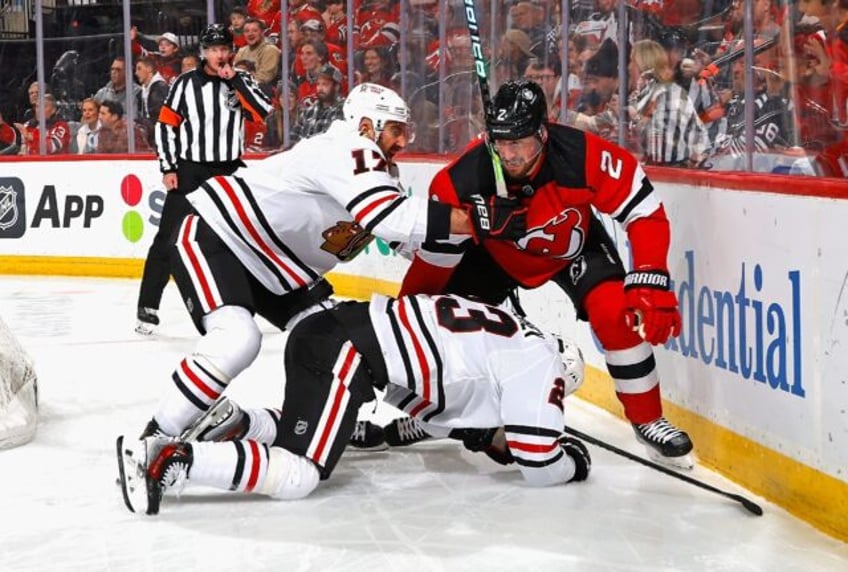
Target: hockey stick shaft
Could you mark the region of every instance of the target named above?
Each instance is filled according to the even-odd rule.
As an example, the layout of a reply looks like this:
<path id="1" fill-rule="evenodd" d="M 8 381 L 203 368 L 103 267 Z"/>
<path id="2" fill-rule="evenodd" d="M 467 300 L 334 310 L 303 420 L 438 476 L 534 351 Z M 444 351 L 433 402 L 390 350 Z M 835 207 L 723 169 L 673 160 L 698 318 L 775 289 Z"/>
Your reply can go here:
<path id="1" fill-rule="evenodd" d="M 748 511 L 757 516 L 761 516 L 764 512 L 760 506 L 743 496 L 725 491 L 696 479 L 669 469 L 661 465 L 640 457 L 568 426 L 564 426 L 564 432 L 574 436 L 596 446 L 658 471 L 672 477 L 708 491 L 715 493 L 738 502 Z"/>
<path id="2" fill-rule="evenodd" d="M 507 197 L 507 192 L 500 158 L 493 146 L 491 139 L 488 135 L 488 119 L 491 115 L 492 109 L 492 103 L 488 80 L 489 70 L 483 51 L 480 35 L 480 29 L 475 0 L 464 0 L 466 22 L 470 37 L 475 70 L 479 85 L 484 113 L 487 123 L 487 140 L 486 144 L 493 164 L 497 196 Z"/>

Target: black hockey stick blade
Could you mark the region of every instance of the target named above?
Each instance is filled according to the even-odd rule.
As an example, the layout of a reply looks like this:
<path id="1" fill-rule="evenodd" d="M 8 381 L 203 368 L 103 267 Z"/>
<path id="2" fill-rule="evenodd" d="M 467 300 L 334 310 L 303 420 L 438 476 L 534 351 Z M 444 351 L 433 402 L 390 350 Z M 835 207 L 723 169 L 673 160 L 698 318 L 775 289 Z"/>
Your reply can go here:
<path id="1" fill-rule="evenodd" d="M 725 491 L 699 480 L 677 472 L 661 465 L 628 452 L 568 426 L 564 426 L 564 432 L 574 436 L 598 447 L 602 448 L 638 463 L 698 487 L 715 493 L 738 502 L 748 511 L 757 516 L 762 516 L 763 512 L 762 508 L 757 504 L 743 496 Z"/>

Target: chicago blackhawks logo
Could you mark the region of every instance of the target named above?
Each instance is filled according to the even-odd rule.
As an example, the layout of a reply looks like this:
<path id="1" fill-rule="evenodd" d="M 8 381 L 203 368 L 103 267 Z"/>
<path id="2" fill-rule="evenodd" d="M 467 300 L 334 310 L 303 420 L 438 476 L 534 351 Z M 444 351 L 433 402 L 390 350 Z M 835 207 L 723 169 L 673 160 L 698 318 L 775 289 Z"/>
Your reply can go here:
<path id="1" fill-rule="evenodd" d="M 559 213 L 542 225 L 528 229 L 527 234 L 516 242 L 518 248 L 533 254 L 537 254 L 560 259 L 570 259 L 580 253 L 585 242 L 585 232 L 580 226 L 583 217 L 578 210 L 568 208 Z"/>

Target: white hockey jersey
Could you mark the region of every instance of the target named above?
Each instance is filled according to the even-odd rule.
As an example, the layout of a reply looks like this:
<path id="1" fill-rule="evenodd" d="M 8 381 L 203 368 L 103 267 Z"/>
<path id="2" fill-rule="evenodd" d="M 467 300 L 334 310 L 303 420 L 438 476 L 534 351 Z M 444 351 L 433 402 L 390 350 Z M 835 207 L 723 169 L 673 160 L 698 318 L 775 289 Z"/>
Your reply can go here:
<path id="1" fill-rule="evenodd" d="M 481 428 L 504 427 L 508 446 L 527 481 L 535 486 L 566 482 L 574 475 L 574 463 L 562 450 L 558 442 L 564 427 L 563 398 L 576 389 L 582 379 L 566 369 L 559 350 L 562 340 L 539 330 L 502 309 L 450 295 L 432 297 L 420 295 L 394 299 L 375 294 L 371 299 L 370 315 L 387 368 L 389 380 L 385 401 L 428 424 L 452 428 Z"/>
<path id="2" fill-rule="evenodd" d="M 279 294 L 310 285 L 340 262 L 352 259 L 376 235 L 390 242 L 423 242 L 427 232 L 427 198 L 405 195 L 383 154 L 375 142 L 361 136 L 345 121 L 335 121 L 327 132 L 302 141 L 286 152 L 271 156 L 248 168 L 239 169 L 231 176 L 214 177 L 188 196 L 189 201 L 244 265 L 269 291 Z"/>

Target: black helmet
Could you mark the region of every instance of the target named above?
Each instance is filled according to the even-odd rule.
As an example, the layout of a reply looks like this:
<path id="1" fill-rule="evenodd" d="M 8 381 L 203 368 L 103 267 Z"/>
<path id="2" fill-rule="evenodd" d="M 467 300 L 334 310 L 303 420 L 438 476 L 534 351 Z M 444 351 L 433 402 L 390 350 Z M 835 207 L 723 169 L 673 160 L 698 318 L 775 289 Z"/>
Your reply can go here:
<path id="1" fill-rule="evenodd" d="M 201 48 L 207 48 L 213 46 L 227 46 L 232 48 L 233 40 L 232 34 L 226 26 L 222 24 L 211 24 L 202 31 L 199 38 Z"/>
<path id="2" fill-rule="evenodd" d="M 498 90 L 495 96 L 487 123 L 490 136 L 494 139 L 503 139 L 512 140 L 524 138 L 538 133 L 545 119 L 547 112 L 547 105 L 545 96 L 541 87 L 532 81 L 522 80 L 511 80 L 503 84 Z"/>

